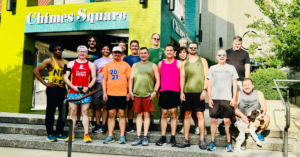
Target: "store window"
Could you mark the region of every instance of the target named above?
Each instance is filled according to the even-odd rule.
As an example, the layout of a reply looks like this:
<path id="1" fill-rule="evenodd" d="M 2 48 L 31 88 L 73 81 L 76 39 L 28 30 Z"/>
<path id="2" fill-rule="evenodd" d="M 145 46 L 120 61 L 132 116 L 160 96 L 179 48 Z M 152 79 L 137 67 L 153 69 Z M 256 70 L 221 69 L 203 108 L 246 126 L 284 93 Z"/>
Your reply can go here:
<path id="1" fill-rule="evenodd" d="M 185 0 L 175 0 L 175 10 L 173 11 L 178 18 L 180 19 L 183 24 L 184 24 L 185 16 Z"/>

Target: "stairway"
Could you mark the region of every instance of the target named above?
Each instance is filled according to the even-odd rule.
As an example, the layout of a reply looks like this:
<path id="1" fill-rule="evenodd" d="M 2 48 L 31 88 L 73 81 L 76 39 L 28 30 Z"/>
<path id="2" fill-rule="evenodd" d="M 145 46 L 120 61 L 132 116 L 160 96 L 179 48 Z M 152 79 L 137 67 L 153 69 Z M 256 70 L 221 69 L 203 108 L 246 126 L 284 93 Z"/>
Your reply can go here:
<path id="1" fill-rule="evenodd" d="M 247 139 L 246 149 L 245 153 L 239 153 L 236 151 L 230 153 L 225 151 L 226 141 L 226 137 L 218 132 L 216 139 L 217 150 L 212 152 L 204 150 L 200 150 L 198 146 L 199 142 L 199 135 L 194 135 L 194 127 L 191 128 L 190 139 L 191 147 L 183 148 L 171 147 L 170 145 L 162 146 L 156 146 L 154 142 L 160 139 L 160 123 L 155 123 L 150 128 L 150 133 L 148 134 L 149 146 L 131 146 L 131 142 L 136 138 L 136 132 L 132 133 L 127 133 L 126 136 L 127 144 L 123 145 L 119 144 L 116 142 L 112 144 L 103 144 L 103 140 L 107 137 L 107 133 L 90 133 L 93 142 L 88 144 L 83 142 L 83 129 L 75 130 L 75 140 L 73 143 L 73 152 L 95 153 L 117 155 L 142 156 L 204 156 L 211 157 L 240 156 L 247 157 L 258 156 L 264 157 L 268 156 L 273 157 L 279 157 L 283 156 L 283 130 L 275 126 L 271 126 L 262 134 L 266 137 L 262 147 L 258 147 L 252 138 Z M 46 141 L 46 129 L 44 125 L 44 116 L 40 115 L 12 114 L 8 113 L 0 113 L 0 147 L 8 147 L 23 148 L 48 150 L 65 151 L 67 156 L 67 145 L 64 141 L 52 142 Z M 288 142 L 289 157 L 297 157 L 291 152 L 297 148 L 296 141 L 298 130 L 289 129 L 289 144 Z M 209 126 L 205 126 L 208 133 L 205 136 L 205 140 L 208 145 L 210 141 Z M 184 136 L 180 134 L 176 134 L 176 140 L 178 143 L 184 141 Z M 119 130 L 115 130 L 114 133 L 115 139 L 118 140 L 120 134 Z M 167 143 L 170 139 L 170 132 L 167 132 Z M 177 130 L 181 129 L 182 126 L 179 122 Z M 68 126 L 65 126 L 65 134 L 67 134 Z M 168 126 L 168 130 L 170 130 L 170 126 Z M 235 148 L 235 144 L 233 141 L 233 145 Z"/>

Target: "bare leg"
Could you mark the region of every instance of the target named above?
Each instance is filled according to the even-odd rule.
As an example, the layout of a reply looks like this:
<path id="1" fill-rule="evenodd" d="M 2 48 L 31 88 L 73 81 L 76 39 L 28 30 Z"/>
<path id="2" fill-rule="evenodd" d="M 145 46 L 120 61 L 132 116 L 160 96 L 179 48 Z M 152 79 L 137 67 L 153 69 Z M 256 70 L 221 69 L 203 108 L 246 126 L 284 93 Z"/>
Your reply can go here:
<path id="1" fill-rule="evenodd" d="M 141 136 L 142 122 L 143 124 L 142 120 L 143 122 L 142 118 L 143 116 L 143 112 L 139 113 L 137 113 L 136 122 L 137 132 L 137 136 Z"/>
<path id="2" fill-rule="evenodd" d="M 125 114 L 125 110 L 122 109 L 118 109 L 119 119 L 119 124 L 120 132 L 120 136 L 123 136 L 125 134 L 126 122 Z"/>
<path id="3" fill-rule="evenodd" d="M 88 110 L 89 108 L 90 103 L 82 103 L 81 105 L 81 109 L 83 117 L 82 123 L 83 123 L 84 130 L 85 134 L 88 134 L 89 124 Z"/>
<path id="4" fill-rule="evenodd" d="M 230 130 L 229 132 L 230 125 L 231 123 L 230 118 L 224 118 L 225 129 L 227 140 L 227 142 L 230 142 L 231 140 Z"/>
<path id="5" fill-rule="evenodd" d="M 205 130 L 205 126 L 204 113 L 202 112 L 196 112 L 199 129 L 200 135 L 200 140 L 204 140 Z"/>
<path id="6" fill-rule="evenodd" d="M 167 122 L 168 110 L 164 109 L 161 109 L 161 130 L 162 136 L 166 136 Z"/>
<path id="7" fill-rule="evenodd" d="M 211 141 L 216 142 L 214 141 L 215 139 L 215 138 L 217 130 L 217 125 L 218 119 L 214 118 L 212 118 L 211 121 Z"/>
<path id="8" fill-rule="evenodd" d="M 77 107 L 79 104 L 71 102 L 69 102 L 69 109 L 70 115 L 70 119 L 72 119 L 73 123 L 73 127 L 72 134 L 74 134 L 74 130 L 76 121 L 76 116 L 77 108 L 79 107 Z"/>
<path id="9" fill-rule="evenodd" d="M 108 128 L 109 136 L 113 136 L 113 133 L 115 125 L 115 121 L 116 109 L 112 109 L 108 111 L 109 116 L 108 119 Z"/>
<path id="10" fill-rule="evenodd" d="M 178 123 L 177 120 L 177 108 L 172 108 L 171 110 L 170 108 L 171 118 L 171 135 L 175 136 L 176 132 L 177 124 Z"/>
<path id="11" fill-rule="evenodd" d="M 185 111 L 184 126 L 184 135 L 186 140 L 189 140 L 189 136 L 190 126 L 190 120 L 192 112 L 193 111 Z"/>
<path id="12" fill-rule="evenodd" d="M 103 104 L 103 108 L 102 121 L 103 122 L 102 125 L 105 125 L 107 120 L 108 114 L 107 107 L 106 109 L 106 104 Z"/>
<path id="13" fill-rule="evenodd" d="M 146 137 L 147 136 L 150 124 L 150 112 L 144 112 L 144 137 Z"/>

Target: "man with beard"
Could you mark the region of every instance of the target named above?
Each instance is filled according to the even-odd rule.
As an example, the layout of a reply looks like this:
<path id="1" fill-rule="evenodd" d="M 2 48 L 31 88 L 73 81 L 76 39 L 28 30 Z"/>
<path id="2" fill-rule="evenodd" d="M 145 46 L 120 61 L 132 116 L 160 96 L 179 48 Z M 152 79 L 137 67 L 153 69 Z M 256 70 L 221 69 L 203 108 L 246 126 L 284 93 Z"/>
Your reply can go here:
<path id="1" fill-rule="evenodd" d="M 49 51 L 52 52 L 54 57 L 46 59 L 34 69 L 34 74 L 39 81 L 46 86 L 47 103 L 45 123 L 48 136 L 47 135 L 47 140 L 52 142 L 56 142 L 58 138 L 58 140 L 64 140 L 68 137 L 61 135 L 65 124 L 62 120 L 62 106 L 66 93 L 66 88 L 65 83 L 63 79 L 64 75 L 63 73 L 64 69 L 64 65 L 68 62 L 62 58 L 62 53 L 64 49 L 63 44 L 54 42 L 49 45 Z M 43 69 L 47 68 L 49 75 L 49 82 L 47 83 L 44 81 L 40 73 Z M 59 115 L 56 126 L 56 133 L 53 129 L 56 109 L 58 107 Z"/>
<path id="2" fill-rule="evenodd" d="M 102 133 L 106 133 L 108 130 L 106 123 L 107 117 L 107 112 L 106 103 L 107 102 L 103 101 L 103 91 L 99 91 L 99 92 L 93 95 L 92 98 L 93 105 L 95 106 L 96 114 L 96 124 L 94 128 L 93 127 L 92 132 L 98 132 L 101 126 L 100 127 L 101 108 L 103 108 L 102 121 Z M 96 60 L 94 63 L 96 67 L 97 77 L 96 83 L 94 86 L 94 88 L 95 90 L 102 89 L 103 67 L 104 68 L 105 65 L 113 60 L 112 58 L 109 58 L 110 52 L 110 45 L 106 44 L 103 44 L 102 47 L 102 58 Z"/>
<path id="3" fill-rule="evenodd" d="M 73 61 L 69 62 L 67 66 L 68 68 L 65 75 L 64 76 L 64 80 L 69 87 L 70 89 L 67 98 L 70 99 L 76 99 L 81 97 L 89 93 L 90 90 L 94 85 L 96 81 L 96 69 L 94 64 L 90 62 L 86 59 L 88 56 L 88 50 L 86 46 L 81 45 L 77 49 L 77 51 L 78 59 L 77 59 Z M 81 107 L 82 114 L 83 116 L 84 138 L 84 142 L 90 142 L 92 141 L 88 133 L 89 125 L 88 110 L 90 105 L 91 99 L 91 97 L 87 97 L 79 101 L 71 102 L 69 102 L 70 118 L 73 122 L 73 129 L 75 126 L 75 118 L 78 106 L 79 107 Z M 74 140 L 75 139 L 74 134 L 74 128 L 72 131 L 72 137 L 67 137 L 66 142 L 70 140 Z M 84 88 L 80 92 L 78 88 L 80 86 Z M 70 75 L 71 77 L 71 82 L 69 79 Z M 92 79 L 91 81 L 89 80 Z"/>
<path id="4" fill-rule="evenodd" d="M 194 42 L 190 42 L 188 50 L 191 58 L 186 59 L 184 63 L 184 81 L 180 82 L 184 84 L 184 88 L 181 91 L 182 108 L 185 112 L 184 125 L 184 134 L 185 140 L 177 146 L 180 148 L 190 146 L 189 138 L 190 124 L 190 120 L 192 112 L 196 112 L 197 117 L 198 121 L 198 124 L 194 124 L 199 127 L 200 136 L 199 149 L 206 149 L 206 144 L 204 140 L 205 128 L 204 112 L 205 110 L 205 102 L 207 86 L 207 81 L 206 77 L 208 72 L 208 64 L 206 59 L 197 56 L 198 48 L 198 44 Z"/>
<path id="5" fill-rule="evenodd" d="M 142 60 L 141 59 L 139 55 L 139 42 L 136 40 L 132 40 L 130 43 L 130 47 L 132 54 L 128 56 L 127 56 L 122 60 L 126 62 L 132 67 L 133 64 L 138 62 Z M 133 105 L 133 101 L 131 98 L 128 102 L 127 114 L 128 122 L 128 127 L 126 129 L 126 133 L 130 133 L 134 131 L 133 126 L 133 120 L 134 114 L 132 109 Z"/>

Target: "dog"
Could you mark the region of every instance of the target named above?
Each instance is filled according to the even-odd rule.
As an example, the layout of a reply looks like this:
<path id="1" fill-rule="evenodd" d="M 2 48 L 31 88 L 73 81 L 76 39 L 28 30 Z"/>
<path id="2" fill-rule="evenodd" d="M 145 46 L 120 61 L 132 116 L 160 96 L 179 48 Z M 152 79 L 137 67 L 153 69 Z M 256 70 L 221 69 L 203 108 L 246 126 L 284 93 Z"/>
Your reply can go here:
<path id="1" fill-rule="evenodd" d="M 241 146 L 245 140 L 245 135 L 251 134 L 252 138 L 256 141 L 256 143 L 260 148 L 262 145 L 256 134 L 256 129 L 257 131 L 258 127 L 255 127 L 255 120 L 259 120 L 261 125 L 263 125 L 264 124 L 263 115 L 262 116 L 263 110 L 255 109 L 247 114 L 247 115 L 249 122 L 248 124 L 244 123 L 241 118 L 237 118 L 237 120 L 234 124 L 234 128 L 231 128 L 231 134 L 236 137 L 236 148 L 238 152 L 244 152 L 241 148 Z"/>

